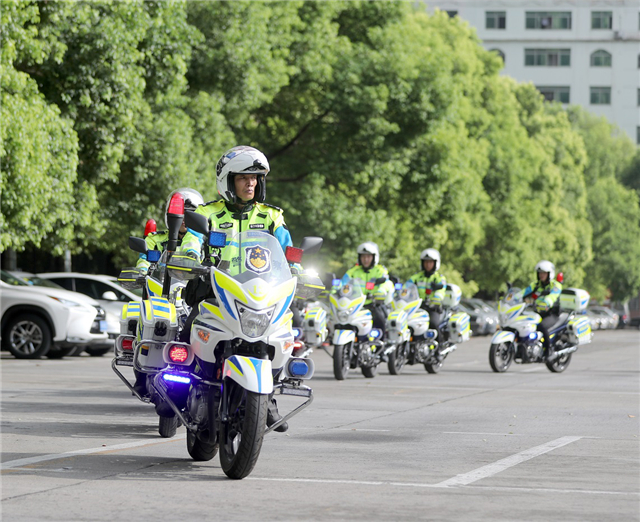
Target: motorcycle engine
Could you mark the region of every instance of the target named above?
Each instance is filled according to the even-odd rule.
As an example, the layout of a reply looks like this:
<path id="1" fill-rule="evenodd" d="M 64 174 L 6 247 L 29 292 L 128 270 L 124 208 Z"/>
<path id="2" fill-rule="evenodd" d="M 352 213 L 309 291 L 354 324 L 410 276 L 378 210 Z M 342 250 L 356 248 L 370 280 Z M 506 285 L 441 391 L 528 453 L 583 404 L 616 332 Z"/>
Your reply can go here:
<path id="1" fill-rule="evenodd" d="M 542 344 L 540 341 L 536 341 L 536 342 L 526 347 L 526 356 L 529 361 L 533 361 L 538 360 L 542 358 L 544 349 Z"/>
<path id="2" fill-rule="evenodd" d="M 187 401 L 187 408 L 193 422 L 199 425 L 203 424 L 207 420 L 208 402 L 208 396 L 206 388 L 204 385 L 194 386 L 190 391 Z"/>

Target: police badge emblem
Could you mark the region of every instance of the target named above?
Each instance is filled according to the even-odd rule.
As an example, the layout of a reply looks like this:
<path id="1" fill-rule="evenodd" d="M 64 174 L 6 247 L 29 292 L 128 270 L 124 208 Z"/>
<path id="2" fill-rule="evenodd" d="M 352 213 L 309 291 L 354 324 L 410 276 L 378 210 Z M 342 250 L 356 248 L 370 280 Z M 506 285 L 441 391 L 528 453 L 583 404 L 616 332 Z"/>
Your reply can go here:
<path id="1" fill-rule="evenodd" d="M 248 270 L 258 273 L 264 273 L 271 270 L 271 254 L 270 250 L 259 246 L 245 248 L 245 265 Z"/>

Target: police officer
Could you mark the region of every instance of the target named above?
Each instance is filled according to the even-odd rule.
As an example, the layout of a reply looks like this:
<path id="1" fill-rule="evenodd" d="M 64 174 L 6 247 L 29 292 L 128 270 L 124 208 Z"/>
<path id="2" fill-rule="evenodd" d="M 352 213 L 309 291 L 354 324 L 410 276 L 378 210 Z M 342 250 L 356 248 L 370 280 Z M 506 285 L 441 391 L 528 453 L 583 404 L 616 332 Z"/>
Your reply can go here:
<path id="1" fill-rule="evenodd" d="M 227 233 L 227 245 L 233 236 L 248 230 L 260 230 L 273 234 L 284 250 L 288 246 L 292 246 L 291 236 L 283 217 L 283 210 L 275 206 L 264 203 L 266 195 L 266 177 L 270 170 L 268 161 L 264 154 L 255 148 L 247 146 L 236 146 L 223 154 L 216 166 L 216 181 L 220 200 L 209 202 L 197 208 L 196 212 L 208 218 L 212 229 Z M 204 237 L 190 231 L 184 235 L 180 249 L 182 253 L 201 260 Z M 277 411 L 277 405 L 272 396 L 267 415 L 267 425 L 271 426 L 282 418 Z M 183 331 L 188 335 L 193 317 L 190 317 Z M 289 428 L 285 422 L 275 430 L 283 433 Z"/>
<path id="2" fill-rule="evenodd" d="M 164 210 L 165 223 L 168 229 L 167 216 L 167 212 L 171 199 L 174 194 L 178 193 L 183 197 L 185 209 L 195 211 L 197 207 L 204 204 L 203 196 L 196 190 L 189 188 L 180 188 L 172 192 L 167 198 Z M 169 231 L 161 231 L 159 232 L 153 232 L 146 236 L 145 241 L 147 246 L 147 250 L 158 250 L 163 252 L 168 242 Z M 141 253 L 137 262 L 136 267 L 146 272 L 150 265 L 147 259 L 146 253 Z M 195 236 L 202 237 L 197 232 L 188 230 L 183 221 L 180 229 L 178 238 L 180 242 L 188 232 Z"/>
<path id="3" fill-rule="evenodd" d="M 422 270 L 412 276 L 407 282 L 415 284 L 418 288 L 420 298 L 423 300 L 421 307 L 428 311 L 430 318 L 430 327 L 437 330 L 439 335 L 443 314 L 442 302 L 444 297 L 447 283 L 445 277 L 438 272 L 441 264 L 441 257 L 439 251 L 433 248 L 427 248 L 421 252 L 420 257 Z"/>
<path id="4" fill-rule="evenodd" d="M 373 320 L 373 326 L 384 331 L 388 311 L 385 305 L 391 300 L 394 289 L 394 285 L 390 280 L 387 268 L 379 263 L 379 249 L 377 244 L 373 242 L 366 242 L 361 244 L 357 247 L 358 261 L 355 266 L 349 269 L 345 274 L 342 279 L 344 283 L 350 279 L 359 279 L 365 283 L 373 283 L 373 287 L 369 289 L 365 287 L 363 291 L 367 297 L 365 303 L 365 307 L 371 311 Z"/>
<path id="5" fill-rule="evenodd" d="M 543 344 L 548 359 L 553 356 L 553 349 L 549 339 L 550 335 L 549 329 L 559 320 L 559 299 L 562 289 L 562 284 L 555 279 L 555 268 L 554 264 L 547 260 L 542 260 L 535 266 L 536 276 L 536 281 L 532 282 L 522 293 L 522 299 L 530 298 L 535 302 L 536 310 L 542 317 L 542 321 L 538 324 L 537 328 L 543 335 Z"/>

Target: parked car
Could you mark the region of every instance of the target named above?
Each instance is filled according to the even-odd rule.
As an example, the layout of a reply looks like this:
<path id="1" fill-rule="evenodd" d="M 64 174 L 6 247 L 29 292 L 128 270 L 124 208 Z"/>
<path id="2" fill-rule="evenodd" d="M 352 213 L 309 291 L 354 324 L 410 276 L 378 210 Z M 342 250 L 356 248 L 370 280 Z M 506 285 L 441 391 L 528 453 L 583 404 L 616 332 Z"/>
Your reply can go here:
<path id="1" fill-rule="evenodd" d="M 78 296 L 65 290 L 31 285 L 0 269 L 0 329 L 2 337 L 2 349 L 10 351 L 15 357 L 23 359 L 38 358 L 46 355 L 52 358 L 62 357 L 71 353 L 79 345 L 98 345 L 107 341 L 108 337 L 105 331 L 104 312 L 98 304 L 84 296 Z"/>
<path id="2" fill-rule="evenodd" d="M 614 329 L 618 328 L 620 318 L 618 314 L 609 308 L 604 306 L 594 306 L 593 309 L 602 316 L 608 318 L 607 325 L 607 329 Z"/>
<path id="3" fill-rule="evenodd" d="M 630 319 L 629 307 L 628 303 L 613 302 L 611 305 L 611 310 L 617 314 L 619 318 L 617 328 L 622 329 L 629 325 Z"/>
<path id="4" fill-rule="evenodd" d="M 471 328 L 474 335 L 489 335 L 494 333 L 499 325 L 499 319 L 497 311 L 492 310 L 484 303 L 478 299 L 471 299 L 463 298 L 460 304 L 461 310 L 469 314 L 470 318 Z"/>
<path id="5" fill-rule="evenodd" d="M 618 318 L 616 316 L 615 320 L 609 313 L 602 309 L 605 307 L 594 306 L 589 308 L 589 312 L 599 318 L 600 322 L 600 329 L 613 329 L 617 327 Z"/>
<path id="6" fill-rule="evenodd" d="M 585 312 L 589 319 L 591 324 L 592 331 L 603 329 L 605 328 L 602 324 L 603 317 L 590 308 L 588 308 Z"/>
<path id="7" fill-rule="evenodd" d="M 113 351 L 115 340 L 120 333 L 119 316 L 105 310 L 98 301 L 82 293 L 76 292 L 71 292 L 78 299 L 84 299 L 97 307 L 99 311 L 99 320 L 106 321 L 106 332 L 109 338 L 101 343 L 91 343 L 85 346 L 81 346 L 72 355 L 78 355 L 84 351 L 91 356 L 100 356 Z M 9 271 L 10 274 L 26 282 L 31 285 L 42 286 L 67 291 L 67 290 L 52 280 L 43 278 L 36 274 L 23 271 Z"/>
<path id="8" fill-rule="evenodd" d="M 119 318 L 121 315 L 123 304 L 133 301 L 142 301 L 142 291 L 125 289 L 118 282 L 116 277 L 105 275 L 97 275 L 73 272 L 59 272 L 57 273 L 44 273 L 38 274 L 40 277 L 56 283 L 68 290 L 84 294 L 98 301 L 104 309 Z"/>

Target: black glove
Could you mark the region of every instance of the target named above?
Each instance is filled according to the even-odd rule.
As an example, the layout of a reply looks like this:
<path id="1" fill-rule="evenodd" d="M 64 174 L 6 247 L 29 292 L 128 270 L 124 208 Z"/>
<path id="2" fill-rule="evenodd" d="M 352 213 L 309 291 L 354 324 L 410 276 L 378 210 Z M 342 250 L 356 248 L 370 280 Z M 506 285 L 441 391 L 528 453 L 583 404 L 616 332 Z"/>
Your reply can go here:
<path id="1" fill-rule="evenodd" d="M 384 277 L 380 277 L 375 280 L 375 284 L 376 286 L 379 285 L 384 284 L 387 280 L 388 279 Z"/>

